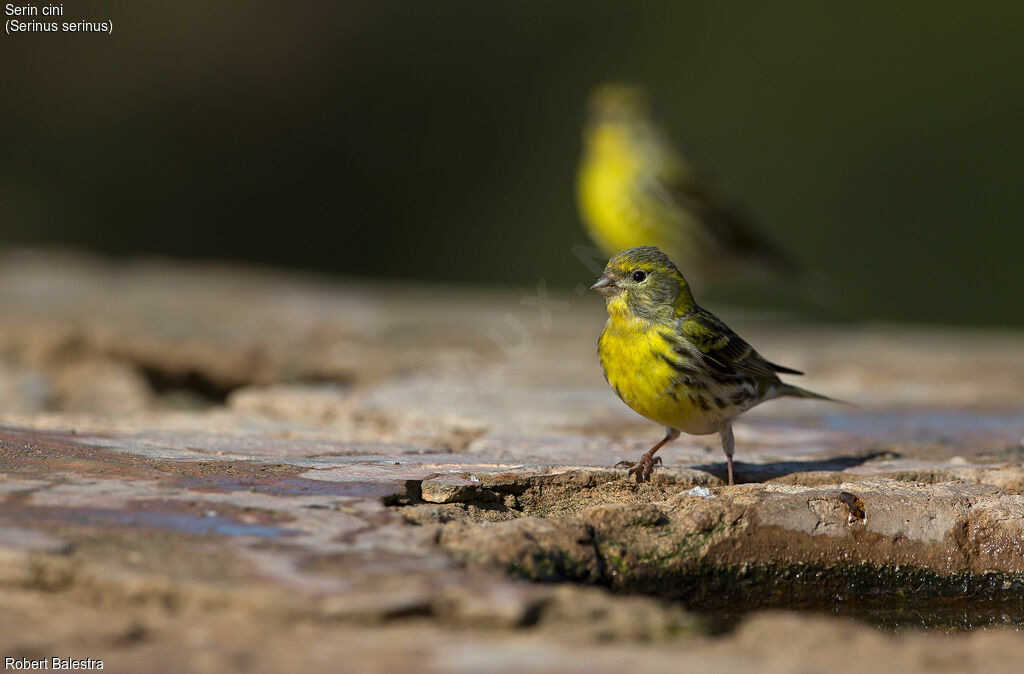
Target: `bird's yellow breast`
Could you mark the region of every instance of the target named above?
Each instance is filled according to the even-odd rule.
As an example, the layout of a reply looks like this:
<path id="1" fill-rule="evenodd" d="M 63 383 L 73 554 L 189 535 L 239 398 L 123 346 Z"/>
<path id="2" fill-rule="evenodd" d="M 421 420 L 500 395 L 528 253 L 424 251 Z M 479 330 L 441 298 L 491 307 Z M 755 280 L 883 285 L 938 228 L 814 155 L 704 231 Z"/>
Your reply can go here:
<path id="1" fill-rule="evenodd" d="M 691 390 L 681 379 L 677 371 L 664 356 L 671 358 L 672 346 L 652 323 L 631 315 L 625 307 L 615 306 L 623 303 L 620 297 L 608 302 L 610 317 L 599 339 L 599 353 L 601 364 L 608 382 L 620 399 L 639 414 L 660 424 L 694 434 L 703 434 L 717 431 L 721 420 L 714 409 L 706 409 L 699 404 L 703 392 Z"/>

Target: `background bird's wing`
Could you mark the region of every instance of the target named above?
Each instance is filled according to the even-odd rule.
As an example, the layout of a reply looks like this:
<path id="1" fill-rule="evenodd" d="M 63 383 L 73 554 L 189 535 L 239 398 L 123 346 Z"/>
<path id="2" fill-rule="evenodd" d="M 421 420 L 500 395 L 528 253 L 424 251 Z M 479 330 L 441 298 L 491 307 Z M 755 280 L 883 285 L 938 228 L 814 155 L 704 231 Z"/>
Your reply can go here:
<path id="1" fill-rule="evenodd" d="M 682 320 L 681 329 L 686 340 L 699 350 L 705 362 L 711 371 L 725 377 L 750 377 L 756 380 L 778 381 L 778 372 L 797 374 L 803 374 L 795 370 L 776 365 L 766 360 L 722 321 L 709 312 L 700 309 L 689 314 Z"/>
<path id="2" fill-rule="evenodd" d="M 780 271 L 795 271 L 797 266 L 792 259 L 760 235 L 755 227 L 748 221 L 726 206 L 688 166 L 680 161 L 666 162 L 659 170 L 653 170 L 644 174 L 641 179 L 641 187 L 650 199 L 657 202 L 662 208 L 682 211 L 698 222 L 701 229 L 699 236 L 705 238 L 705 245 L 737 256 L 757 259 Z"/>

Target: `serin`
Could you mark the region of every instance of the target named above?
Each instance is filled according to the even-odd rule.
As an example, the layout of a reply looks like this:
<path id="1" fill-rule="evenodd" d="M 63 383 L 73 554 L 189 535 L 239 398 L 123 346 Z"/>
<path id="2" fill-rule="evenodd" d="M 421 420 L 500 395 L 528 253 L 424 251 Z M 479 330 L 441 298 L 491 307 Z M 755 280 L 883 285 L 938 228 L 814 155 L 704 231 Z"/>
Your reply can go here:
<path id="1" fill-rule="evenodd" d="M 666 435 L 636 462 L 627 464 L 638 482 L 648 481 L 656 463 L 655 452 L 684 432 L 694 435 L 718 433 L 728 462 L 728 485 L 734 485 L 732 424 L 735 418 L 758 404 L 781 396 L 833 400 L 780 380 L 779 373 L 799 375 L 799 371 L 767 361 L 717 317 L 697 304 L 686 280 L 669 257 L 654 247 L 635 247 L 614 256 L 592 289 L 605 296 L 609 316 L 598 342 L 598 354 L 605 377 L 617 396 L 637 413 L 666 427 Z"/>

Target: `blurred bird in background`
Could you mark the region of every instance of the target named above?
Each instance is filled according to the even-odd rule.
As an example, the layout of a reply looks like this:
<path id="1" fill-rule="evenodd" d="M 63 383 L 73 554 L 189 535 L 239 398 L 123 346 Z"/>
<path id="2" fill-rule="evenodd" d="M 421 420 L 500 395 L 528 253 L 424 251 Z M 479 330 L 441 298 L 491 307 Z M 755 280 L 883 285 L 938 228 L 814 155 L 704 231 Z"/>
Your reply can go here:
<path id="1" fill-rule="evenodd" d="M 699 283 L 772 275 L 790 276 L 798 270 L 794 261 L 765 239 L 719 200 L 702 178 L 673 145 L 665 133 L 652 119 L 647 94 L 642 88 L 624 84 L 605 84 L 592 91 L 584 131 L 584 150 L 577 177 L 577 199 L 581 217 L 592 239 L 609 257 L 629 248 L 647 245 L 660 247 Z"/>

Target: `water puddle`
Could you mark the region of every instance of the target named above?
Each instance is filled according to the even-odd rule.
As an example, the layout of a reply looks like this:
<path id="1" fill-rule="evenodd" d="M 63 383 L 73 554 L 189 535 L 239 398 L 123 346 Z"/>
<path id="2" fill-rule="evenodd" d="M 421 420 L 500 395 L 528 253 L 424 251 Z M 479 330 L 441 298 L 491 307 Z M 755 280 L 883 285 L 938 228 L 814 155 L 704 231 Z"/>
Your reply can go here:
<path id="1" fill-rule="evenodd" d="M 688 586 L 688 593 L 676 595 L 674 600 L 686 609 L 705 617 L 713 632 L 728 632 L 753 611 L 784 610 L 851 619 L 885 631 L 928 630 L 952 633 L 992 627 L 1021 628 L 1024 624 L 1024 578 L 1021 574 L 965 572 L 946 576 L 926 570 L 900 566 L 871 567 L 865 564 L 827 569 L 796 567 L 788 569 L 763 569 L 746 578 L 743 572 L 733 574 L 720 568 L 703 577 L 681 578 L 676 587 Z"/>
<path id="2" fill-rule="evenodd" d="M 917 411 L 913 410 L 897 410 L 889 412 L 862 413 L 856 412 L 833 412 L 822 415 L 819 423 L 823 428 L 894 441 L 899 440 L 934 440 L 977 437 L 998 437 L 1014 443 L 1024 442 L 1024 413 L 1010 413 L 990 414 L 958 411 L 936 410 Z"/>
<path id="3" fill-rule="evenodd" d="M 61 525 L 76 525 L 94 527 L 117 526 L 168 530 L 188 534 L 207 536 L 255 537 L 267 539 L 274 539 L 295 534 L 292 530 L 268 524 L 244 522 L 235 517 L 218 513 L 214 510 L 197 513 L 187 513 L 144 509 L 132 510 L 95 508 L 33 508 L 23 511 L 23 516 L 37 521 L 41 520 Z"/>
<path id="4" fill-rule="evenodd" d="M 379 481 L 363 480 L 341 481 L 317 480 L 295 477 L 283 477 L 267 479 L 244 477 L 222 477 L 211 475 L 209 476 L 194 476 L 178 481 L 177 485 L 190 490 L 199 491 L 228 492 L 242 491 L 285 496 L 335 496 L 377 499 L 390 497 L 398 493 L 404 494 L 406 490 L 406 480 Z"/>
<path id="5" fill-rule="evenodd" d="M 1024 624 L 1024 603 L 1019 599 L 930 598 L 926 599 L 902 599 L 859 601 L 837 601 L 830 603 L 788 603 L 784 605 L 759 605 L 758 610 L 776 609 L 852 619 L 889 632 L 921 630 L 955 633 L 993 627 L 1021 629 Z M 690 610 L 706 619 L 712 632 L 723 633 L 731 631 L 755 609 L 734 607 L 686 606 Z"/>

